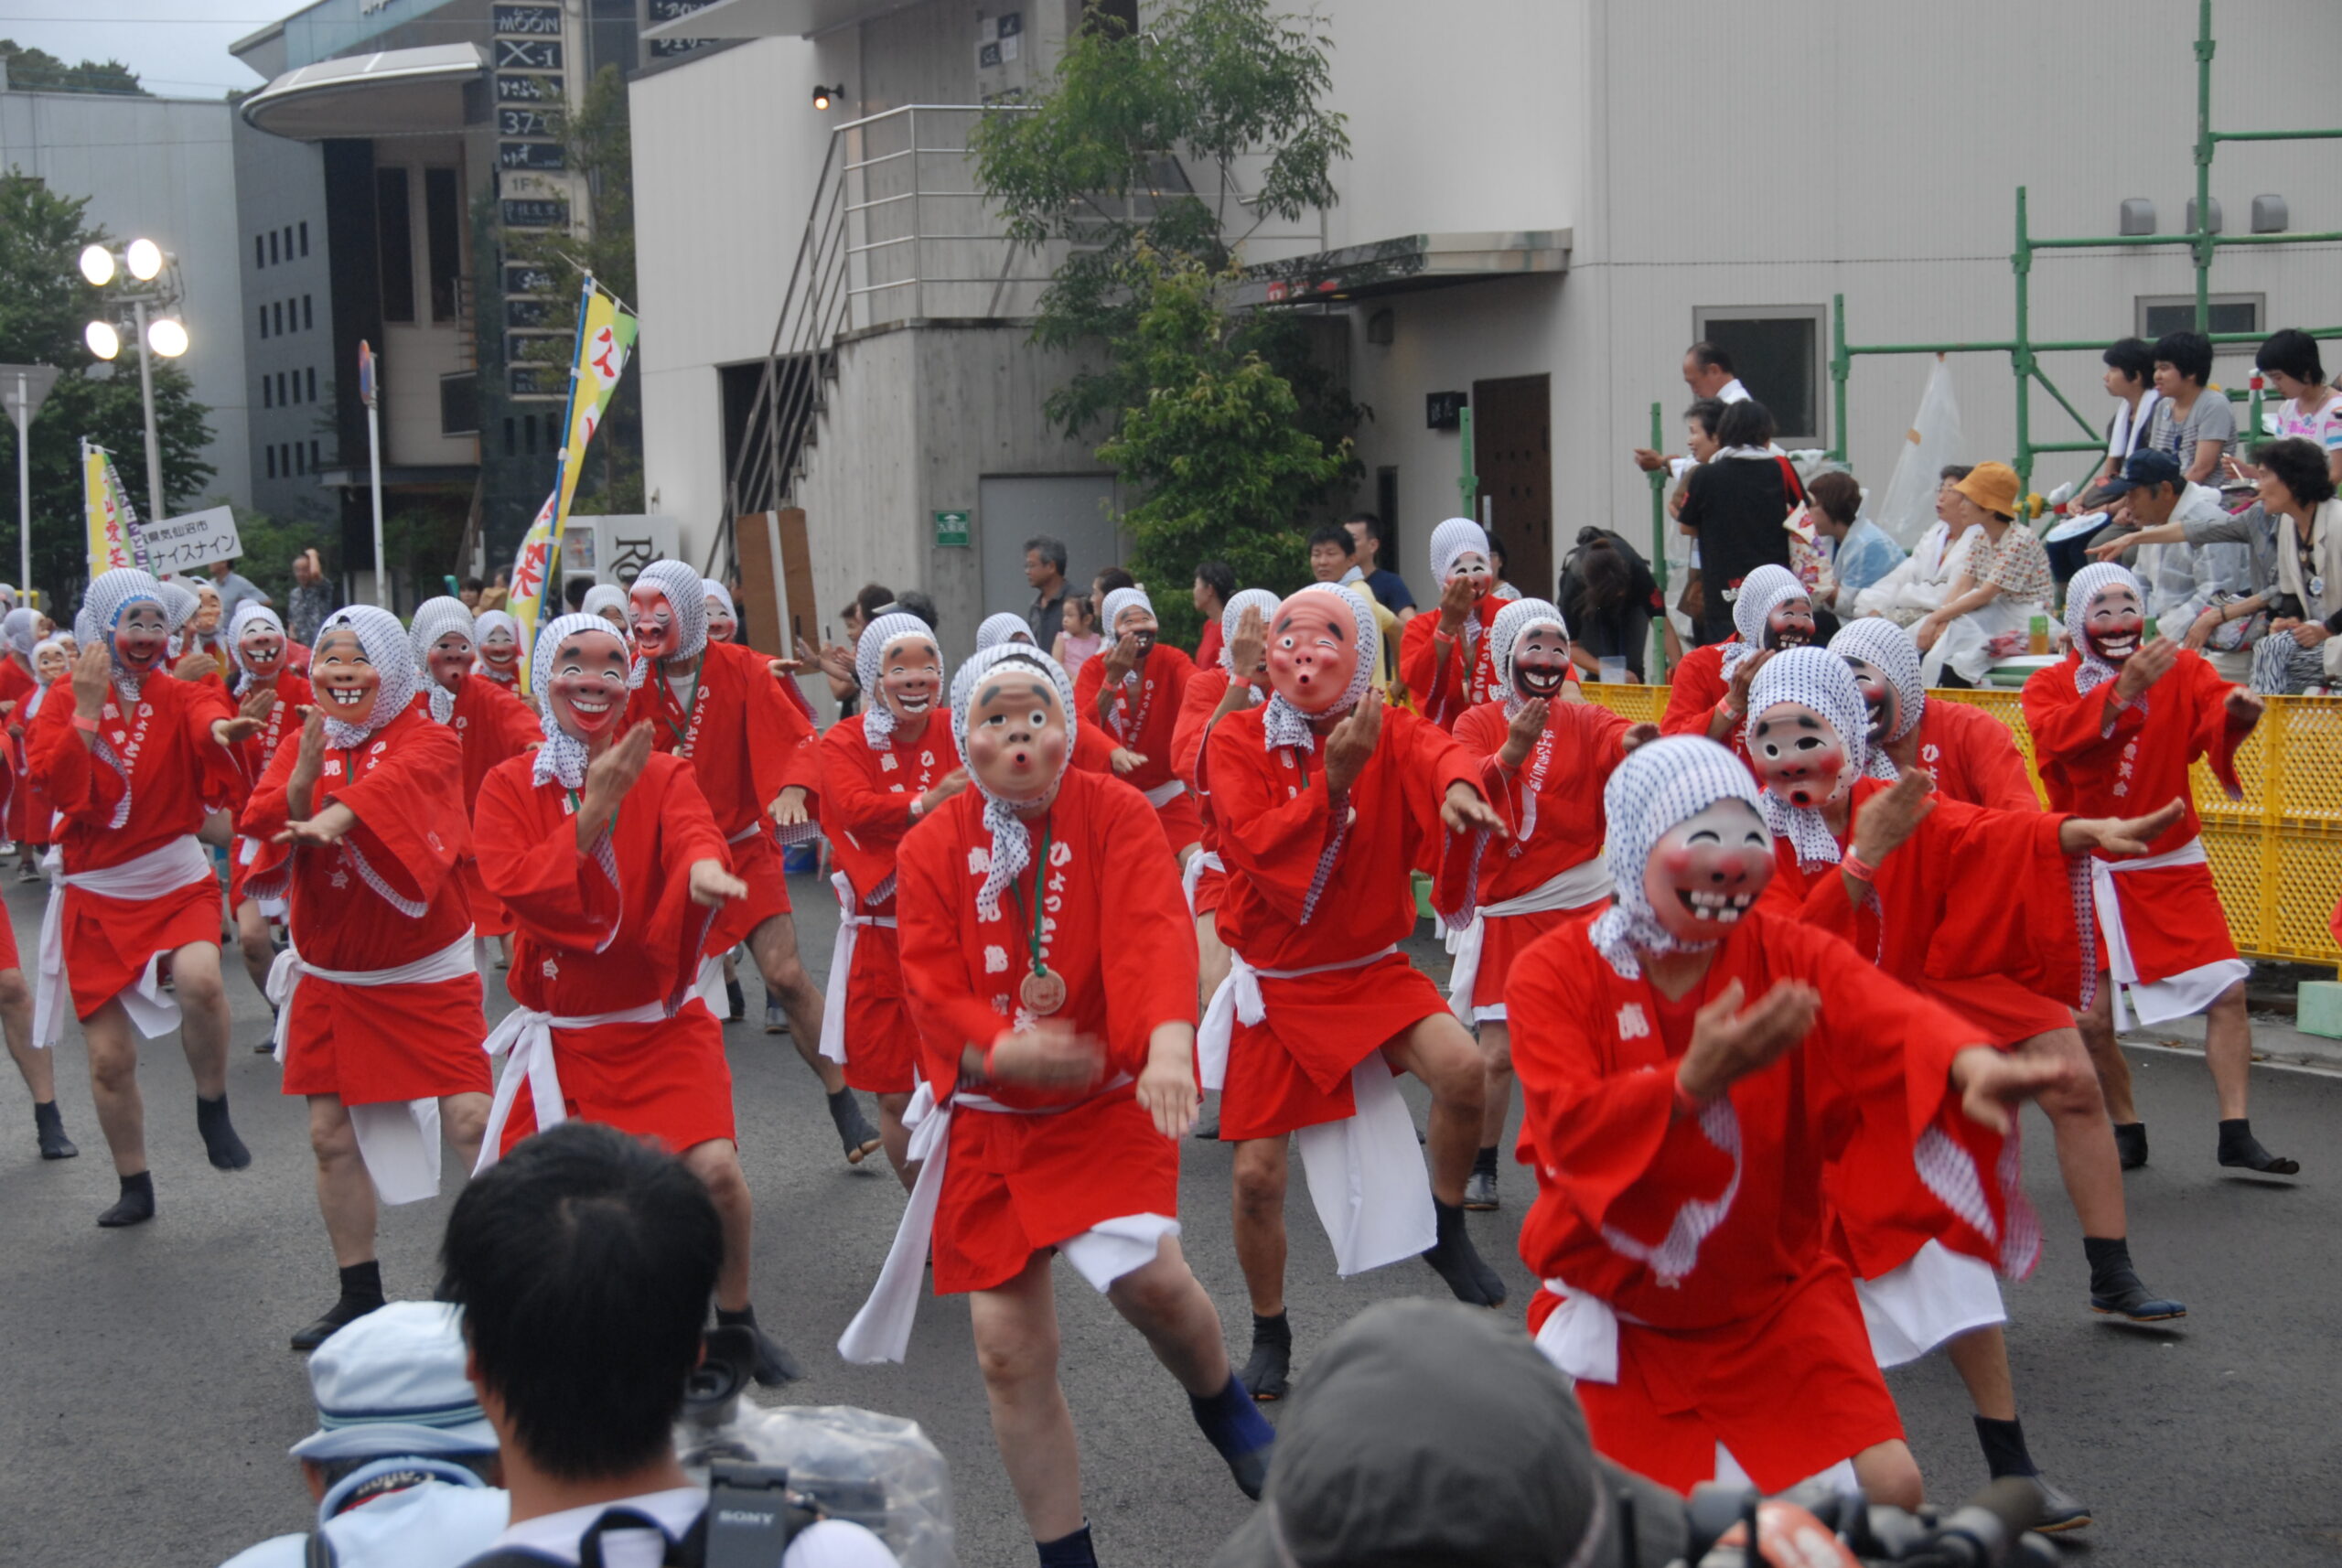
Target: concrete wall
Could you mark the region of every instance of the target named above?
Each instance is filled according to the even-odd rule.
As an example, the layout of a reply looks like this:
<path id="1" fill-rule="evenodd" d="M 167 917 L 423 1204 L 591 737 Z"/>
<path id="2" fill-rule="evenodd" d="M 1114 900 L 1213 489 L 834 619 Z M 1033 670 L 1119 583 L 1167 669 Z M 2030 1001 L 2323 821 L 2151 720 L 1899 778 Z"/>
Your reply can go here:
<path id="1" fill-rule="evenodd" d="M 263 134 L 233 119 L 238 231 L 245 306 L 241 317 L 247 366 L 245 402 L 251 426 L 251 503 L 261 511 L 280 518 L 330 519 L 338 511 L 338 497 L 320 487 L 317 471 L 341 464 L 335 410 L 338 367 L 333 354 L 331 267 L 324 199 L 322 156 L 318 146 Z M 307 306 L 309 327 L 280 336 L 260 334 L 259 312 L 285 301 Z M 275 403 L 275 380 L 300 376 L 300 395 L 282 405 Z M 283 461 L 296 443 L 305 459 L 287 467 Z M 318 389 L 315 403 L 306 397 L 311 372 Z M 311 441 L 317 442 L 317 464 L 305 461 Z"/>
<path id="2" fill-rule="evenodd" d="M 112 234 L 118 244 L 143 235 L 177 255 L 187 294 L 182 311 L 192 346 L 178 363 L 191 379 L 196 398 L 207 406 L 213 438 L 203 456 L 216 471 L 206 493 L 245 506 L 252 502 L 242 287 L 250 248 L 240 233 L 229 106 L 223 102 L 0 91 L 0 166 L 38 177 L 61 196 L 90 199 L 86 220 Z M 146 510 L 143 456 L 134 452 L 118 457 L 142 515 Z M 122 363 L 134 376 L 136 364 L 126 352 Z"/>

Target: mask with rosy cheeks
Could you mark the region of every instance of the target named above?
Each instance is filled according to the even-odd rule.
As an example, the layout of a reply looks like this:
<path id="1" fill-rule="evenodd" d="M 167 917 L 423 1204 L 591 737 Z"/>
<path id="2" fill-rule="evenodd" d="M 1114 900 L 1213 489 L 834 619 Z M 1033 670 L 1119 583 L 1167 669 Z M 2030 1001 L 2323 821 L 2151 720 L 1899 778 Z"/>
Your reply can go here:
<path id="1" fill-rule="evenodd" d="M 44 685 L 64 678 L 68 671 L 69 660 L 62 650 L 46 650 L 38 655 L 36 664 L 36 675 Z"/>
<path id="2" fill-rule="evenodd" d="M 198 607 L 189 622 L 189 629 L 197 635 L 209 637 L 217 631 L 220 623 L 221 603 L 218 591 L 208 586 L 197 588 Z"/>
<path id="3" fill-rule="evenodd" d="M 1281 605 L 1273 618 L 1266 656 L 1271 687 L 1295 709 L 1313 717 L 1326 714 L 1344 697 L 1356 675 L 1359 655 L 1354 628 L 1334 594 L 1320 591 L 1297 594 Z"/>
<path id="4" fill-rule="evenodd" d="M 1118 618 L 1113 632 L 1117 639 L 1126 636 L 1133 639 L 1138 656 L 1143 660 L 1150 653 L 1155 642 L 1160 627 L 1155 617 L 1141 605 L 1123 609 Z"/>
<path id="5" fill-rule="evenodd" d="M 472 639 L 452 631 L 444 635 L 432 645 L 427 655 L 428 672 L 431 680 L 448 692 L 457 690 L 474 667 L 475 656 Z"/>
<path id="6" fill-rule="evenodd" d="M 322 638 L 312 659 L 311 683 L 325 714 L 345 725 L 362 726 L 369 723 L 381 682 L 381 674 L 367 659 L 356 632 L 338 627 Z"/>
<path id="7" fill-rule="evenodd" d="M 711 596 L 705 601 L 707 618 L 707 634 L 710 641 L 725 642 L 731 641 L 736 628 L 736 619 L 724 606 L 722 601 Z"/>
<path id="8" fill-rule="evenodd" d="M 1780 650 L 1806 645 L 1811 641 L 1816 632 L 1816 626 L 1810 600 L 1799 597 L 1782 601 L 1770 611 L 1767 618 L 1766 646 L 1769 650 Z"/>
<path id="9" fill-rule="evenodd" d="M 2143 615 L 2137 595 L 2126 585 L 2117 584 L 2094 594 L 2085 612 L 2083 629 L 2097 655 L 2107 662 L 2119 666 L 2140 649 L 2143 626 Z"/>
<path id="10" fill-rule="evenodd" d="M 1722 800 L 1674 826 L 1655 843 L 1644 871 L 1644 894 L 1659 924 L 1680 942 L 1705 944 L 1722 940 L 1763 892 L 1776 868 L 1770 836 L 1758 814 L 1743 800 Z"/>
<path id="11" fill-rule="evenodd" d="M 1451 582 L 1460 576 L 1472 581 L 1475 598 L 1484 597 L 1493 585 L 1494 577 L 1488 558 L 1478 553 L 1466 552 L 1457 558 L 1446 579 Z"/>
<path id="12" fill-rule="evenodd" d="M 1533 627 L 1523 631 L 1511 654 L 1512 681 L 1518 693 L 1522 698 L 1552 701 L 1562 694 L 1569 666 L 1569 639 L 1551 625 Z"/>
<path id="13" fill-rule="evenodd" d="M 902 726 L 920 725 L 932 712 L 942 691 L 941 654 L 933 642 L 922 637 L 904 637 L 887 643 L 880 652 L 881 695 Z"/>
<path id="14" fill-rule="evenodd" d="M 628 599 L 635 647 L 643 657 L 654 661 L 673 656 L 680 644 L 673 611 L 664 594 L 654 585 L 639 584 L 630 590 Z"/>
<path id="15" fill-rule="evenodd" d="M 246 667 L 256 679 L 266 680 L 276 674 L 282 663 L 285 649 L 285 639 L 270 626 L 261 623 L 246 633 L 238 644 L 239 651 Z"/>
<path id="16" fill-rule="evenodd" d="M 1872 746 L 1884 746 L 1899 724 L 1899 697 L 1893 684 L 1876 666 L 1862 659 L 1845 655 L 1845 660 L 1864 698 L 1869 716 L 1867 740 Z"/>
<path id="17" fill-rule="evenodd" d="M 169 631 L 167 615 L 161 605 L 152 600 L 138 600 L 123 607 L 112 635 L 116 657 L 124 669 L 134 674 L 146 672 L 157 667 L 167 652 Z"/>
<path id="18" fill-rule="evenodd" d="M 510 633 L 500 628 L 488 634 L 479 644 L 478 650 L 480 659 L 490 667 L 510 671 L 516 665 L 519 649 Z"/>
<path id="19" fill-rule="evenodd" d="M 1798 808 L 1819 808 L 1836 796 L 1853 779 L 1853 758 L 1844 741 L 1821 714 L 1802 704 L 1782 702 L 1752 718 L 1748 736 L 1751 759 L 1759 782 L 1778 798 Z"/>
<path id="20" fill-rule="evenodd" d="M 1067 720 L 1054 686 L 1045 675 L 1010 664 L 995 675 L 988 673 L 976 693 L 968 711 L 966 750 L 971 768 L 988 794 L 1018 805 L 1043 800 L 1053 791 L 1063 770 L 1070 746 Z"/>
<path id="21" fill-rule="evenodd" d="M 556 650 L 548 691 L 556 722 L 565 735 L 590 745 L 613 731 L 627 707 L 630 660 L 623 639 L 615 635 L 573 634 Z"/>

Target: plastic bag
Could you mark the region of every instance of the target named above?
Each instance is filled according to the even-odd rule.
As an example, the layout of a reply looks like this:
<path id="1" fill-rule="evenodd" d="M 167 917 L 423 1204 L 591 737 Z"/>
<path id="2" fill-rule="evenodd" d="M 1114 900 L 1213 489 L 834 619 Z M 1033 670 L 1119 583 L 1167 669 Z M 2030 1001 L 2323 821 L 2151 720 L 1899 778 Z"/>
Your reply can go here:
<path id="1" fill-rule="evenodd" d="M 1903 549 L 1909 551 L 1935 521 L 1941 467 L 1961 461 L 1962 437 L 1960 413 L 1947 361 L 1939 354 L 1931 369 L 1918 410 L 1879 505 L 1875 521 Z"/>
<path id="2" fill-rule="evenodd" d="M 787 1468 L 791 1487 L 814 1500 L 828 1516 L 861 1524 L 879 1536 L 904 1568 L 956 1568 L 948 1465 L 916 1422 L 852 1406 L 761 1408 L 740 1399 L 724 1410 L 721 1420 L 687 1419 L 676 1432 L 682 1462 L 696 1480 L 704 1480 L 710 1461 L 729 1459 Z"/>

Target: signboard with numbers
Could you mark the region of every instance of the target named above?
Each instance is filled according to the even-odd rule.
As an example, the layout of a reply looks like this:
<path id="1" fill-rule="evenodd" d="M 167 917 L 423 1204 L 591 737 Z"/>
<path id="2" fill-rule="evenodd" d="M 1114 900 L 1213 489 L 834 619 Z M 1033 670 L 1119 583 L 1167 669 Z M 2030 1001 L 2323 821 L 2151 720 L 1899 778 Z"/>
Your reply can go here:
<path id="1" fill-rule="evenodd" d="M 498 134 L 509 137 L 546 137 L 554 134 L 550 116 L 544 112 L 533 109 L 507 106 L 500 108 L 498 114 Z"/>
<path id="2" fill-rule="evenodd" d="M 559 39 L 513 38 L 500 38 L 495 40 L 494 65 L 500 70 L 558 71 L 563 69 L 563 50 Z"/>
<path id="3" fill-rule="evenodd" d="M 492 8 L 492 31 L 500 35 L 558 38 L 562 31 L 561 7 L 553 5 L 499 4 Z"/>
<path id="4" fill-rule="evenodd" d="M 564 149 L 561 144 L 553 142 L 523 142 L 507 141 L 499 144 L 499 167 L 508 170 L 561 170 L 566 167 Z"/>

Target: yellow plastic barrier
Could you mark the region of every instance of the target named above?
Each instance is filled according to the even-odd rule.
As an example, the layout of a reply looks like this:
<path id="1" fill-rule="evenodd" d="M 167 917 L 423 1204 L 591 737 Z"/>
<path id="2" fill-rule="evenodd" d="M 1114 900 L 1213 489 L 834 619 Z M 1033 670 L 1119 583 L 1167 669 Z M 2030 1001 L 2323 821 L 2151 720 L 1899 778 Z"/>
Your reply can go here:
<path id="1" fill-rule="evenodd" d="M 2208 859 L 2237 948 L 2248 958 L 2334 965 L 2342 961 L 2330 925 L 2342 883 L 2342 698 L 2276 697 L 2267 699 L 2267 713 L 2237 757 L 2244 800 L 2231 802 L 2205 765 L 2192 769 L 2194 793 Z M 2034 751 L 2015 691 L 1985 689 L 1931 691 L 1930 700 L 1960 702 L 1985 709 L 2007 727 L 2032 773 Z M 1667 687 L 1588 683 L 1585 695 L 1635 720 L 1658 720 L 1667 703 Z"/>

